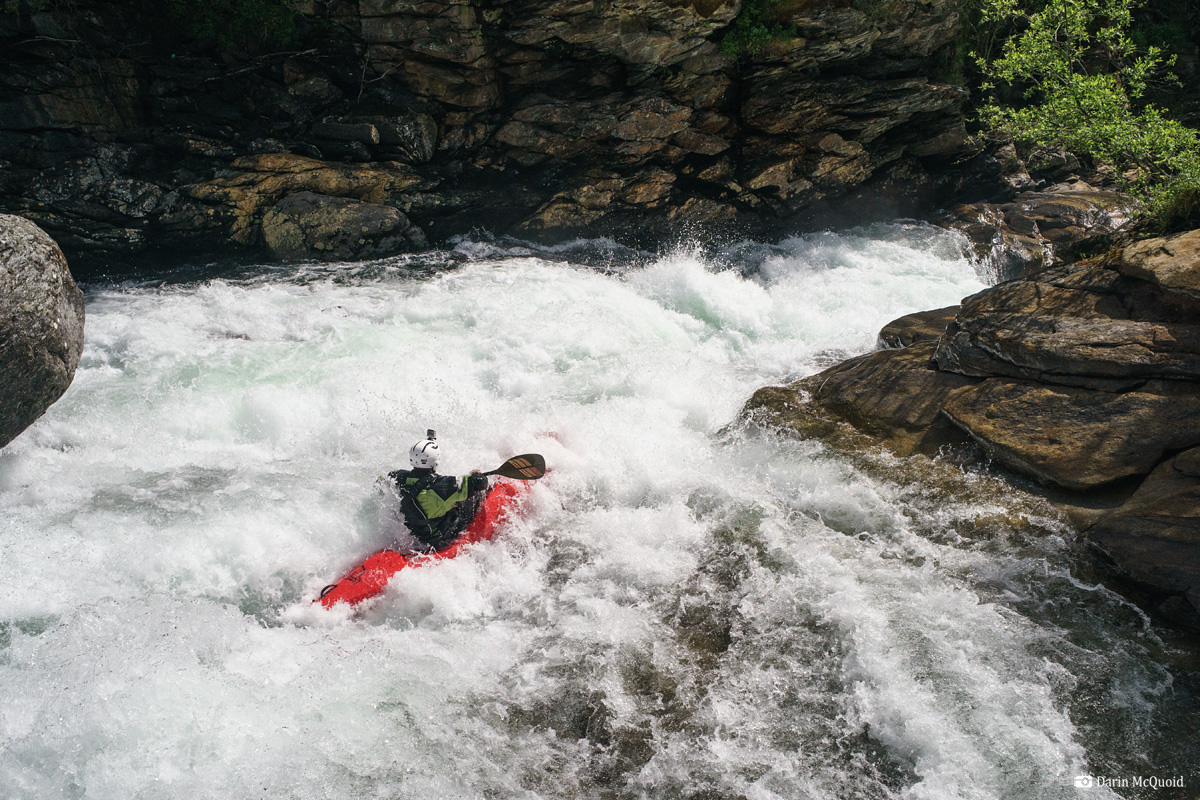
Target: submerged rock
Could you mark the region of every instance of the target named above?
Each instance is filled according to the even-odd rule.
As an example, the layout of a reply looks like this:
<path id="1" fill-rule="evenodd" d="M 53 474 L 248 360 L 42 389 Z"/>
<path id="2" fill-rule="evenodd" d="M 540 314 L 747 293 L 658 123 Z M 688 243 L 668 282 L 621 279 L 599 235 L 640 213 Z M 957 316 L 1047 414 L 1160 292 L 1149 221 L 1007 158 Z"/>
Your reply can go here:
<path id="1" fill-rule="evenodd" d="M 47 234 L 30 221 L 14 216 L 0 215 L 0 447 L 6 445 L 43 414 L 66 390 L 72 381 L 83 347 L 84 309 L 83 296 L 73 279 L 61 250 Z"/>

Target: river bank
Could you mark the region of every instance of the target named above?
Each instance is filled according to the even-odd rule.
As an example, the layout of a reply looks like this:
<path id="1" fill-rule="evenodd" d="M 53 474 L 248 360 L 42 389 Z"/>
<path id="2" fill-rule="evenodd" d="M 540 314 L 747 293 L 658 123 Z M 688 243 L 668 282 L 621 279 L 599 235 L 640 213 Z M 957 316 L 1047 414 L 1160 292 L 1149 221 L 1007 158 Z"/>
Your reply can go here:
<path id="1" fill-rule="evenodd" d="M 899 455 L 934 454 L 971 444 L 1000 468 L 1049 488 L 1105 559 L 1114 577 L 1125 583 L 1161 618 L 1200 632 L 1200 484 L 1195 459 L 1200 453 L 1200 331 L 1195 324 L 1200 296 L 1200 230 L 1130 243 L 1090 260 L 1044 269 L 1027 278 L 998 284 L 953 306 L 896 320 L 880 331 L 882 350 L 848 361 L 788 386 L 759 390 L 744 412 L 807 436 L 842 420 Z"/>

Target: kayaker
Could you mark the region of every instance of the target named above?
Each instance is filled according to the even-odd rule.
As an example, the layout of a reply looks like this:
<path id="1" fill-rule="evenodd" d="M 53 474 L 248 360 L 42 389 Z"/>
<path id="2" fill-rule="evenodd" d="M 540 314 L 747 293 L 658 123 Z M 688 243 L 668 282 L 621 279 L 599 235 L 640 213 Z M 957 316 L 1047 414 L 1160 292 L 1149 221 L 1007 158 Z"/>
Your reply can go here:
<path id="1" fill-rule="evenodd" d="M 475 470 L 460 479 L 453 476 L 441 476 L 436 473 L 440 452 L 433 429 L 427 431 L 426 438 L 415 443 L 409 450 L 411 470 L 396 470 L 387 475 L 397 488 L 400 499 L 400 508 L 407 526 L 413 536 L 432 550 L 440 550 L 449 545 L 474 517 L 488 487 L 488 478 Z"/>

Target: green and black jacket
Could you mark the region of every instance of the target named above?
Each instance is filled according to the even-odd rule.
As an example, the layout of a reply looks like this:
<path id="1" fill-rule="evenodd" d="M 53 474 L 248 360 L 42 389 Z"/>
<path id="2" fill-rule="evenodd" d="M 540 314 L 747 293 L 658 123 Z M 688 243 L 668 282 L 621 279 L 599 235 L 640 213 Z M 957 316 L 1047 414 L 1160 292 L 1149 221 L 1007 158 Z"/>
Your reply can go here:
<path id="1" fill-rule="evenodd" d="M 471 491 L 471 476 L 440 476 L 428 469 L 396 470 L 387 476 L 396 484 L 401 499 L 400 508 L 409 531 L 421 542 L 439 549 L 449 544 L 473 517 L 483 490 Z M 486 490 L 486 479 L 481 482 Z"/>

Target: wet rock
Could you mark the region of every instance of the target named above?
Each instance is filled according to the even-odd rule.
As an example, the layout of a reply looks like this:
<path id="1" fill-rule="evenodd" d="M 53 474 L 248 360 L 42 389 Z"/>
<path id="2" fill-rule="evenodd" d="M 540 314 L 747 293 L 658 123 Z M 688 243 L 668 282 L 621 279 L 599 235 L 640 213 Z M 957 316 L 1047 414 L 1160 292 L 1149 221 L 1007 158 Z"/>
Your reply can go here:
<path id="1" fill-rule="evenodd" d="M 948 326 L 957 316 L 960 306 L 956 305 L 933 310 L 913 313 L 897 319 L 884 326 L 878 334 L 878 345 L 884 348 L 902 348 L 919 342 L 936 341 L 943 336 Z"/>
<path id="2" fill-rule="evenodd" d="M 84 305 L 82 293 L 75 284 L 61 250 L 47 234 L 30 221 L 16 216 L 0 215 L 0 447 L 6 445 L 43 414 L 69 388 L 82 352 L 84 328 Z"/>
<path id="3" fill-rule="evenodd" d="M 943 404 L 942 412 L 971 436 L 997 462 L 1013 470 L 1051 484 L 1077 490 L 1090 490 L 1127 477 L 1147 474 L 1170 452 L 1200 444 L 1200 386 L 1156 383 L 1140 391 L 1114 392 L 1051 386 L 994 378 L 954 394 Z"/>
<path id="4" fill-rule="evenodd" d="M 406 216 L 393 207 L 306 192 L 289 195 L 268 210 L 263 216 L 262 231 L 265 242 L 275 257 L 286 260 L 309 259 L 328 261 L 358 260 L 383 257 L 409 251 L 427 245 L 423 233 L 412 225 Z"/>
<path id="5" fill-rule="evenodd" d="M 905 348 L 879 351 L 847 361 L 784 388 L 771 387 L 753 395 L 742 413 L 760 418 L 766 415 L 775 426 L 796 428 L 793 408 L 810 403 L 825 412 L 848 423 L 898 454 L 934 453 L 947 442 L 962 440 L 940 417 L 942 406 L 953 393 L 978 381 L 963 376 L 938 371 L 932 361 L 933 343 L 926 341 Z"/>
<path id="6" fill-rule="evenodd" d="M 359 165 L 339 164 L 288 154 L 277 153 L 246 157 L 233 163 L 234 171 L 208 182 L 186 186 L 181 191 L 181 200 L 172 213 L 164 217 L 164 224 L 177 225 L 182 229 L 221 231 L 238 243 L 250 245 L 258 242 L 264 212 L 287 196 L 303 193 L 345 198 L 377 205 L 385 205 L 413 191 L 430 186 L 407 166 L 390 162 Z"/>
<path id="7" fill-rule="evenodd" d="M 1005 281 L 1028 277 L 1069 257 L 1088 242 L 1113 232 L 1127 221 L 1133 201 L 1127 196 L 1113 191 L 1097 189 L 1079 180 L 1038 191 L 1025 191 L 1008 203 L 972 203 L 958 206 L 940 216 L 939 223 L 963 232 L 971 242 L 977 255 L 989 268 L 997 281 Z"/>
<path id="8" fill-rule="evenodd" d="M 900 453 L 909 453 L 939 413 L 967 434 L 1000 465 L 1048 484 L 1084 491 L 1149 473 L 1168 454 L 1200 443 L 1200 305 L 1181 287 L 1188 279 L 1188 236 L 1142 242 L 1106 259 L 1103 266 L 1081 264 L 1044 271 L 1035 279 L 997 285 L 965 300 L 960 307 L 911 315 L 887 325 L 880 335 L 882 346 L 908 346 L 902 350 L 872 354 L 833 368 L 803 384 L 812 401 Z M 1129 274 L 1150 274 L 1150 257 L 1162 257 L 1154 266 L 1157 284 Z M 972 379 L 948 384 L 947 376 Z M 932 356 L 920 369 L 915 363 Z"/>
<path id="9" fill-rule="evenodd" d="M 0 36 L 13 68 L 0 75 L 0 158 L 13 166 L 0 173 L 0 206 L 37 216 L 65 246 L 127 251 L 155 244 L 260 246 L 262 215 L 288 195 L 304 191 L 395 207 L 423 228 L 447 236 L 488 220 L 510 232 L 536 230 L 552 235 L 611 232 L 615 218 L 634 237 L 671 231 L 681 222 L 795 229 L 795 220 L 876 182 L 892 198 L 903 183 L 906 213 L 915 212 L 922 191 L 912 179 L 964 148 L 963 89 L 932 79 L 939 54 L 961 28 L 956 2 L 938 0 L 877 13 L 844 4 L 778 3 L 769 10 L 796 36 L 732 58 L 719 44 L 744 5 L 736 0 L 534 0 L 528 3 L 403 2 L 303 3 L 297 9 L 323 23 L 306 31 L 318 47 L 242 60 L 179 52 L 167 59 L 155 45 L 153 13 L 132 4 L 84 0 L 45 8 L 38 24 L 71 31 L 71 42 L 42 37 L 21 14 Z M 309 176 L 281 186 L 277 168 L 246 161 L 282 154 L 361 165 L 369 185 L 396 163 L 410 165 L 414 177 L 406 188 L 393 181 L 383 197 Z M 97 156 L 100 144 L 136 150 L 104 179 L 113 187 L 78 190 L 93 167 L 73 162 Z M 475 214 L 435 215 L 472 194 Z M 612 174 L 621 187 L 610 192 L 597 184 L 597 173 Z M 673 180 L 643 178 L 647 170 L 665 170 Z M 683 177 L 709 173 L 720 159 L 720 179 Z"/>
<path id="10" fill-rule="evenodd" d="M 1045 269 L 1034 279 L 1013 281 L 986 289 L 954 307 L 915 314 L 892 322 L 880 332 L 880 346 L 905 348 L 865 356 L 826 371 L 803 383 L 812 400 L 892 446 L 893 433 L 879 418 L 918 434 L 939 412 L 969 435 L 1001 465 L 1051 484 L 1083 491 L 1149 472 L 1168 454 L 1200 443 L 1200 302 L 1187 290 L 1197 264 L 1190 244 L 1200 241 L 1200 232 L 1134 244 L 1097 262 Z M 941 392 L 898 370 L 929 356 L 932 373 L 974 379 Z M 890 407 L 918 409 L 908 418 Z"/>
<path id="11" fill-rule="evenodd" d="M 1191 449 L 1159 465 L 1124 504 L 1104 517 L 1087 532 L 1088 539 L 1107 557 L 1116 573 L 1154 595 L 1159 611 L 1179 623 L 1200 630 L 1200 449 Z"/>
<path id="12" fill-rule="evenodd" d="M 936 359 L 941 369 L 977 376 L 1002 375 L 1068 385 L 1085 385 L 1109 389 L 1132 385 L 1149 378 L 1200 378 L 1200 325 L 1165 321 L 1130 319 L 1129 297 L 1135 291 L 1128 281 L 1122 282 L 1114 270 L 1084 269 L 1073 275 L 1074 287 L 1041 280 L 1018 281 L 998 286 L 966 299 L 937 348 Z"/>

